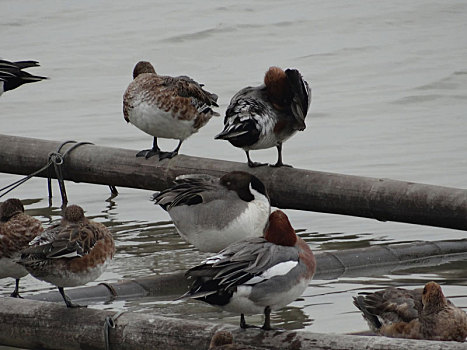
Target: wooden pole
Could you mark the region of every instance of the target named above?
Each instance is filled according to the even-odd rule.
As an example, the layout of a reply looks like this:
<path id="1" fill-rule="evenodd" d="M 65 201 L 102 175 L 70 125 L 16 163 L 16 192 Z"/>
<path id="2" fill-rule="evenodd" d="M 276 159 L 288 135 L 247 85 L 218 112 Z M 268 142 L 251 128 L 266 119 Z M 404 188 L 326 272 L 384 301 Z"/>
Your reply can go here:
<path id="1" fill-rule="evenodd" d="M 342 277 L 358 277 L 388 274 L 403 269 L 424 266 L 434 266 L 454 260 L 465 260 L 467 249 L 467 240 L 406 243 L 402 243 L 350 249 L 331 252 L 316 252 L 317 269 L 314 278 L 320 280 L 336 279 Z M 153 276 L 94 286 L 68 289 L 66 294 L 74 301 L 80 303 L 88 303 L 111 300 L 116 298 L 121 299 L 150 296 L 167 296 L 171 299 L 175 299 L 187 291 L 188 283 L 182 271 L 170 274 L 157 276 Z M 52 291 L 29 296 L 25 298 L 44 301 L 63 302 L 62 297 L 57 291 Z"/>
<path id="2" fill-rule="evenodd" d="M 464 343 L 398 339 L 381 337 L 327 334 L 290 331 L 264 331 L 255 329 L 241 330 L 237 327 L 199 321 L 162 317 L 155 314 L 148 314 L 125 312 L 112 321 L 115 328 L 108 329 L 108 343 L 111 350 L 169 349 L 173 350 L 206 349 L 213 334 L 220 329 L 228 330 L 233 333 L 235 343 L 261 349 L 275 349 L 358 350 L 362 349 L 373 350 L 397 350 L 401 349 L 448 350 L 466 349 Z M 0 299 L 0 344 L 24 348 L 57 349 L 67 350 L 82 349 L 106 349 L 104 328 L 106 317 L 116 317 L 115 312 L 104 311 L 92 309 L 68 309 L 63 305 L 5 297 Z"/>
<path id="3" fill-rule="evenodd" d="M 170 160 L 158 161 L 157 157 L 145 159 L 135 157 L 137 151 L 91 145 L 81 145 L 68 154 L 62 166 L 64 178 L 71 181 L 157 190 L 161 190 L 167 187 L 177 175 L 193 173 L 205 173 L 219 176 L 234 170 L 241 170 L 253 173 L 263 181 L 268 189 L 273 205 L 282 208 L 305 210 L 372 218 L 382 221 L 394 221 L 467 230 L 467 190 L 386 179 L 354 176 L 283 167 L 279 168 L 261 167 L 253 169 L 242 163 L 179 155 Z M 61 142 L 4 135 L 0 135 L 0 172 L 25 175 L 35 172 L 47 163 L 49 153 L 57 150 Z M 74 144 L 68 144 L 62 148 L 64 152 Z M 37 176 L 46 177 L 48 173 L 44 171 Z"/>

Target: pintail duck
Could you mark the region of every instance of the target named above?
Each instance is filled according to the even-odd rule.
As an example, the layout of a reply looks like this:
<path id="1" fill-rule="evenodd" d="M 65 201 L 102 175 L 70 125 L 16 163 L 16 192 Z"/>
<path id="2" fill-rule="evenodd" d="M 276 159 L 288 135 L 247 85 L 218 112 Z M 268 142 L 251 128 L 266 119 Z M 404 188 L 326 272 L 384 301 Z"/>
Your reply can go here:
<path id="1" fill-rule="evenodd" d="M 233 96 L 227 109 L 224 121 L 224 130 L 214 138 L 228 140 L 233 146 L 241 148 L 246 152 L 249 167 L 260 166 L 264 164 L 251 161 L 249 151 L 253 150 L 277 147 L 278 157 L 275 167 L 283 166 L 282 157 L 282 143 L 297 132 L 306 129 L 305 120 L 311 101 L 311 91 L 308 84 L 302 77 L 298 70 L 294 69 L 283 70 L 277 67 L 270 67 L 265 75 L 264 84 L 256 87 L 246 87 Z"/>
<path id="2" fill-rule="evenodd" d="M 28 274 L 28 271 L 21 265 L 16 262 L 19 258 L 22 250 L 28 246 L 30 241 L 40 234 L 43 230 L 42 226 L 40 221 L 24 213 L 24 207 L 20 200 L 15 198 L 11 198 L 0 204 L 0 278 L 12 277 L 16 280 L 15 289 L 11 295 L 13 297 L 20 297 L 19 292 L 19 280 Z"/>
<path id="3" fill-rule="evenodd" d="M 250 237 L 262 237 L 270 212 L 270 202 L 264 185 L 257 177 L 245 172 L 235 171 L 225 174 L 220 178 L 208 175 L 185 175 L 177 177 L 174 186 L 161 192 L 155 197 L 156 203 L 169 213 L 181 237 L 192 244 L 202 252 L 218 252 L 233 242 Z"/>
<path id="4" fill-rule="evenodd" d="M 314 274 L 316 267 L 316 263 L 313 253 L 305 241 L 296 235 L 286 215 L 279 209 L 270 214 L 268 227 L 265 232 L 264 237 L 252 238 L 233 243 L 216 255 L 205 260 L 202 264 L 187 271 L 186 275 L 193 280 L 191 288 L 182 298 L 194 298 L 222 308 L 228 311 L 241 314 L 240 327 L 245 328 L 251 327 L 245 323 L 244 314 L 264 313 L 265 319 L 262 329 L 267 330 L 271 329 L 270 320 L 271 310 L 277 310 L 291 303 L 303 293 Z"/>
<path id="5" fill-rule="evenodd" d="M 123 109 L 124 119 L 148 134 L 154 136 L 152 149 L 140 151 L 136 156 L 148 158 L 158 153 L 160 160 L 173 157 L 177 155 L 183 141 L 206 124 L 212 116 L 220 115 L 213 111 L 212 107 L 217 107 L 217 96 L 203 89 L 203 85 L 186 76 L 171 77 L 158 75 L 150 62 L 141 61 L 136 64 L 133 73 L 133 80 L 129 85 L 123 96 Z M 162 152 L 157 145 L 157 137 L 164 138 L 179 139 L 179 144 L 173 152 Z"/>
<path id="6" fill-rule="evenodd" d="M 28 83 L 37 82 L 48 78 L 45 77 L 33 75 L 27 72 L 23 71 L 23 69 L 31 67 L 35 67 L 39 66 L 38 61 L 24 61 L 12 62 L 4 60 L 0 60 L 0 95 L 4 92 L 12 90 L 24 84 Z"/>
<path id="7" fill-rule="evenodd" d="M 354 298 L 354 304 L 363 314 L 364 318 L 375 333 L 390 337 L 420 339 L 454 341 L 464 342 L 467 335 L 467 316 L 465 312 L 446 299 L 439 284 L 435 282 L 428 282 L 425 287 L 413 290 L 392 287 L 372 293 L 362 293 Z"/>
<path id="8" fill-rule="evenodd" d="M 77 205 L 71 205 L 64 209 L 64 215 L 60 223 L 53 225 L 32 241 L 31 246 L 23 251 L 20 262 L 34 277 L 57 286 L 59 291 L 68 307 L 80 307 L 71 301 L 64 291 L 64 287 L 70 287 L 82 285 L 94 280 L 100 276 L 114 255 L 115 251 L 114 241 L 110 232 L 104 225 L 85 218 L 83 209 Z"/>

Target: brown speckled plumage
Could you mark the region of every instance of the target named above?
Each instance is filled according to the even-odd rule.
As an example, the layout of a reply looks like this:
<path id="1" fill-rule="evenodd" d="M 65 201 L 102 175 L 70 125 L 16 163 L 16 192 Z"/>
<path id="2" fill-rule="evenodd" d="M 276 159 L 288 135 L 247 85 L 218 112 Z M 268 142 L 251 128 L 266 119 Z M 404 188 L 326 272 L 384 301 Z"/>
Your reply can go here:
<path id="1" fill-rule="evenodd" d="M 203 89 L 198 83 L 186 76 L 174 77 L 157 75 L 156 73 L 143 73 L 138 75 L 128 87 L 124 96 L 124 117 L 127 122 L 130 122 L 129 115 L 131 109 L 135 108 L 135 102 L 144 101 L 164 111 L 171 112 L 173 117 L 182 120 L 195 120 L 194 128 L 198 129 L 206 124 L 212 116 L 217 114 L 210 107 L 217 107 L 217 96 L 210 93 Z M 198 110 L 201 106 L 205 106 L 202 110 Z"/>
<path id="2" fill-rule="evenodd" d="M 215 333 L 212 338 L 209 346 L 208 350 L 244 350 L 255 349 L 252 347 L 248 346 L 234 343 L 234 339 L 232 333 L 228 331 L 224 330 L 220 330 Z"/>
<path id="3" fill-rule="evenodd" d="M 24 207 L 18 199 L 9 199 L 0 205 L 0 214 L 1 218 L 0 223 L 0 258 L 6 257 L 10 258 L 17 254 L 28 245 L 30 241 L 43 231 L 43 229 L 40 221 L 24 213 Z"/>
<path id="4" fill-rule="evenodd" d="M 64 211 L 64 215 L 60 223 L 53 225 L 33 241 L 31 247 L 23 251 L 20 262 L 34 277 L 56 285 L 59 289 L 64 287 L 81 285 L 93 280 L 99 276 L 108 261 L 113 258 L 115 251 L 115 245 L 111 234 L 105 226 L 86 218 L 83 209 L 76 205 L 70 205 Z M 74 305 L 68 302 L 64 295 L 67 306 Z"/>
<path id="5" fill-rule="evenodd" d="M 434 282 L 428 282 L 423 289 L 407 290 L 400 288 L 390 288 L 366 295 L 360 295 L 354 299 L 354 304 L 363 312 L 363 316 L 368 322 L 373 331 L 382 335 L 392 337 L 419 339 L 455 341 L 463 342 L 467 336 L 467 315 L 463 310 L 458 308 L 445 298 L 440 286 Z"/>
<path id="6" fill-rule="evenodd" d="M 0 278 L 9 277 L 16 279 L 16 284 L 15 291 L 10 295 L 14 297 L 19 297 L 19 279 L 27 274 L 27 271 L 20 265 L 16 263 L 16 259 L 18 259 L 21 251 L 28 246 L 30 241 L 40 234 L 43 230 L 42 226 L 40 221 L 24 213 L 24 207 L 19 199 L 13 198 L 7 200 L 0 205 Z"/>
<path id="7" fill-rule="evenodd" d="M 124 119 L 155 138 L 152 153 L 144 152 L 138 155 L 149 157 L 160 152 L 157 143 L 157 137 L 177 139 L 181 141 L 176 150 L 170 154 L 166 152 L 160 159 L 172 157 L 177 154 L 181 143 L 192 134 L 196 132 L 209 121 L 210 117 L 220 115 L 211 108 L 217 107 L 217 96 L 203 89 L 203 85 L 186 76 L 175 77 L 158 75 L 151 64 L 145 61 L 139 61 L 133 71 L 134 80 L 129 85 L 123 96 L 123 111 Z"/>

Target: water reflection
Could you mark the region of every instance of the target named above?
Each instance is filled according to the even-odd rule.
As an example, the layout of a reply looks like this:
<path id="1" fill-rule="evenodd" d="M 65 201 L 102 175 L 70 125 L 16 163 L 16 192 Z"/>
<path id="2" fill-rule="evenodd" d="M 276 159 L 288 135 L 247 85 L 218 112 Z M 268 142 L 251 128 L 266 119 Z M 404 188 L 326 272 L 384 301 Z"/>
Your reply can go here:
<path id="1" fill-rule="evenodd" d="M 38 59 L 42 65 L 35 73 L 52 77 L 38 86 L 27 86 L 1 96 L 0 115 L 9 117 L 1 125 L 1 133 L 54 140 L 88 140 L 103 146 L 142 149 L 146 142 L 139 131 L 124 124 L 121 112 L 122 95 L 131 78 L 131 69 L 138 59 L 155 60 L 162 74 L 189 74 L 203 82 L 219 95 L 219 112 L 223 114 L 230 98 L 241 86 L 258 84 L 268 66 L 297 67 L 312 82 L 313 100 L 308 130 L 293 137 L 285 149 L 287 159 L 299 168 L 375 177 L 382 177 L 448 186 L 466 188 L 466 142 L 467 74 L 465 69 L 466 45 L 458 45 L 465 39 L 466 5 L 463 1 L 446 2 L 421 0 L 378 3 L 363 1 L 353 3 L 304 1 L 266 3 L 241 0 L 223 4 L 210 0 L 189 5 L 174 2 L 162 7 L 153 1 L 144 0 L 136 5 L 127 1 L 59 3 L 47 0 L 22 5 L 17 0 L 4 0 L 0 26 L 7 35 L 2 36 L 5 58 Z M 82 205 L 87 215 L 111 228 L 118 246 L 115 260 L 99 280 L 89 284 L 172 272 L 192 267 L 206 257 L 178 237 L 165 212 L 153 205 L 147 192 L 120 188 L 118 197 L 110 195 L 107 186 L 66 183 L 69 202 Z M 366 324 L 352 304 L 351 297 L 361 290 L 372 290 L 390 285 L 406 287 L 419 286 L 432 279 L 441 283 L 447 294 L 458 296 L 455 301 L 466 308 L 466 260 L 447 262 L 441 258 L 431 266 L 419 266 L 406 269 L 364 271 L 324 280 L 313 280 L 302 299 L 273 315 L 273 322 L 314 331 L 343 333 L 367 329 Z M 291 223 L 306 230 L 300 233 L 315 251 L 366 247 L 383 243 L 463 238 L 466 232 L 416 226 L 288 210 Z M 148 298 L 93 306 L 205 319 L 237 324 L 239 318 L 194 301 L 152 300 Z M 54 189 L 53 207 L 48 206 L 46 180 L 32 179 L 10 194 L 23 199 L 29 214 L 38 217 L 47 227 L 61 216 L 59 189 Z M 187 141 L 186 154 L 244 162 L 243 154 L 226 143 L 214 143 L 212 137 L 222 129 L 222 118 L 217 118 Z M 55 288 L 28 276 L 21 281 L 22 293 L 36 293 Z M 8 295 L 14 284 L 13 279 L 1 279 L 0 295 Z M 14 175 L 0 174 L 2 186 L 19 179 Z M 260 161 L 272 158 L 275 151 L 258 151 Z M 165 21 L 153 21 L 155 12 Z M 251 322 L 262 323 L 259 314 Z"/>
<path id="2" fill-rule="evenodd" d="M 272 314 L 273 325 L 289 330 L 302 329 L 313 331 L 331 332 L 336 329 L 343 332 L 361 331 L 366 329 L 366 325 L 352 305 L 352 297 L 360 291 L 371 291 L 389 286 L 418 287 L 431 280 L 439 281 L 448 297 L 453 296 L 457 305 L 467 307 L 466 285 L 465 272 L 467 268 L 467 258 L 458 255 L 457 261 L 450 261 L 440 257 L 416 261 L 416 267 L 407 264 L 389 269 L 385 266 L 370 269 L 366 268 L 337 275 L 324 280 L 314 279 L 302 297 L 287 307 Z M 183 271 L 197 264 L 211 254 L 201 253 L 189 244 L 183 241 L 176 232 L 172 222 L 167 220 L 154 222 L 119 219 L 118 199 L 107 201 L 99 213 L 86 213 L 89 217 L 106 225 L 114 235 L 117 251 L 115 258 L 107 272 L 91 285 L 104 281 L 113 282 L 123 279 L 134 278 Z M 229 314 L 207 304 L 193 300 L 176 300 L 180 295 L 156 296 L 122 301 L 118 300 L 95 304 L 91 307 L 114 310 L 123 309 L 134 312 L 155 313 L 168 316 L 199 319 L 209 321 L 238 324 L 238 315 Z M 376 238 L 370 233 L 318 232 L 303 228 L 299 233 L 315 251 L 331 251 L 366 247 L 382 243 L 384 239 Z M 24 200 L 28 214 L 33 215 L 40 219 L 46 227 L 60 219 L 61 209 L 57 207 L 36 207 L 42 201 L 36 198 Z M 51 285 L 38 281 L 28 275 L 21 284 L 24 294 L 32 294 L 55 289 Z M 0 283 L 0 294 L 6 296 L 14 285 L 13 279 L 3 279 Z M 250 323 L 259 324 L 263 322 L 262 315 L 253 315 L 247 318 Z"/>

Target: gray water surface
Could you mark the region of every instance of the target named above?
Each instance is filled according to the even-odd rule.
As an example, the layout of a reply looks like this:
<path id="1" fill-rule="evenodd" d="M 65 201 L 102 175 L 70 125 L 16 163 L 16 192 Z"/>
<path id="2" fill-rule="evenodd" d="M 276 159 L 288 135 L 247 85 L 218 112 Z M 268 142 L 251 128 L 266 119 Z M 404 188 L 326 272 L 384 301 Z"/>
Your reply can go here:
<path id="1" fill-rule="evenodd" d="M 31 1 L 3 0 L 0 4 L 0 38 L 2 58 L 10 60 L 36 59 L 42 67 L 31 69 L 31 73 L 49 76 L 50 80 L 24 86 L 0 96 L 0 133 L 44 139 L 90 141 L 98 145 L 139 150 L 151 147 L 152 138 L 124 121 L 122 113 L 122 95 L 130 80 L 134 64 L 142 59 L 151 61 L 160 74 L 189 75 L 219 95 L 219 112 L 223 115 L 231 97 L 243 86 L 260 84 L 268 66 L 297 67 L 313 88 L 313 100 L 305 131 L 297 134 L 283 146 L 284 161 L 298 168 L 374 177 L 381 177 L 462 188 L 467 188 L 467 35 L 467 3 L 463 1 L 316 1 L 205 1 L 201 2 L 161 1 Z M 153 204 L 150 191 L 119 188 L 120 195 L 110 200 L 108 187 L 95 185 L 67 183 L 69 202 L 82 205 L 89 216 L 111 228 L 118 245 L 114 263 L 95 283 L 188 269 L 206 257 L 179 238 L 165 211 Z M 419 268 L 388 274 L 312 281 L 303 298 L 273 315 L 273 323 L 279 327 L 331 333 L 344 333 L 363 330 L 368 327 L 352 304 L 352 298 L 357 292 L 392 285 L 404 287 L 419 286 L 432 279 L 442 283 L 446 295 L 467 310 L 466 261 L 434 267 Z M 315 251 L 387 243 L 464 238 L 466 232 L 318 213 L 286 210 L 292 223 Z M 93 306 L 101 308 L 155 313 L 238 324 L 239 317 L 195 301 L 176 301 L 148 298 Z M 212 137 L 223 128 L 221 118 L 215 118 L 182 145 L 182 154 L 245 162 L 244 152 Z M 25 201 L 27 212 L 40 218 L 46 226 L 59 217 L 61 203 L 56 186 L 52 209 L 48 207 L 46 180 L 34 178 L 10 194 Z M 21 281 L 22 294 L 42 292 L 54 288 L 29 276 Z M 253 160 L 273 163 L 276 159 L 276 150 L 252 151 Z M 13 290 L 14 280 L 4 278 L 0 283 L 0 294 L 7 295 Z M 0 188 L 20 178 L 10 174 L 0 174 Z M 177 142 L 173 140 L 161 140 L 162 148 L 173 149 Z M 261 323 L 261 314 L 247 321 Z"/>

